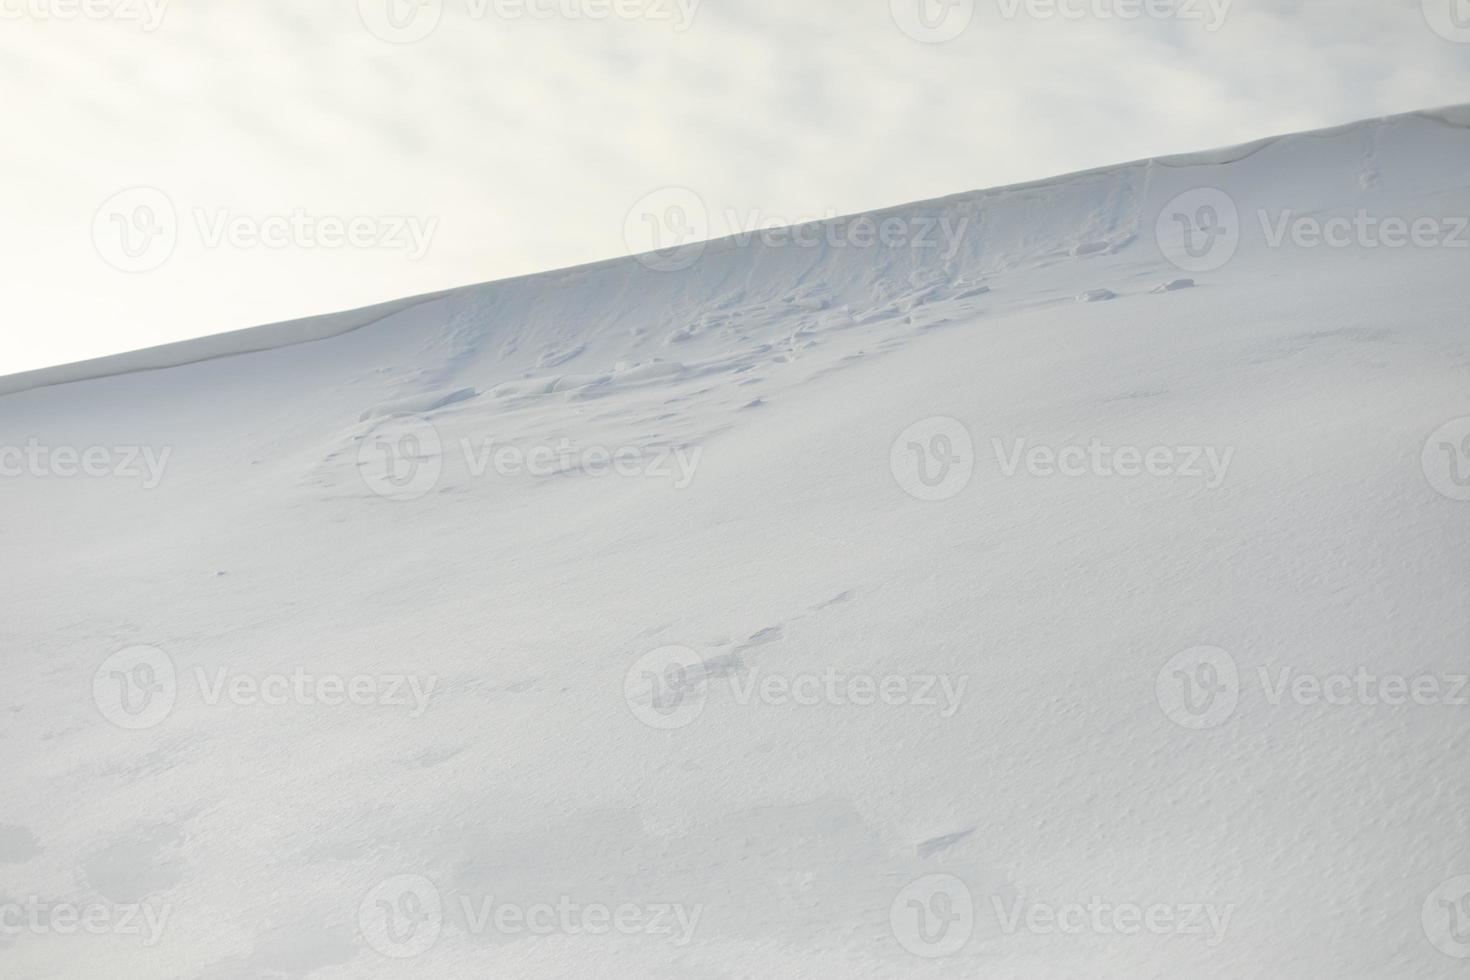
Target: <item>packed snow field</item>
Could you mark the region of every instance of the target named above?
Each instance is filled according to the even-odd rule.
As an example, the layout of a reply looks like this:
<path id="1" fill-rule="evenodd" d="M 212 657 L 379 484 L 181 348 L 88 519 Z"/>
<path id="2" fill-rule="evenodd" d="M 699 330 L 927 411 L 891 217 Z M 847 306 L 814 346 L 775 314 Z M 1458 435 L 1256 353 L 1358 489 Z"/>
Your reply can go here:
<path id="1" fill-rule="evenodd" d="M 1459 107 L 976 193 L 827 224 L 641 256 L 0 381 L 5 790 L 0 797 L 0 975 L 19 978 L 779 978 L 1463 977 L 1470 951 L 1470 232 L 1470 108 Z"/>

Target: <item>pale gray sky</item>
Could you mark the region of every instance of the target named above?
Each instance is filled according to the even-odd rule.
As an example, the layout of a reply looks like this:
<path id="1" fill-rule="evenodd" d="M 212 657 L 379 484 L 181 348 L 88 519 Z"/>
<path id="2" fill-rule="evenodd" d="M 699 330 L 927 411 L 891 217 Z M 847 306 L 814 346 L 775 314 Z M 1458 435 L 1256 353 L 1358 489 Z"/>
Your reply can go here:
<path id="1" fill-rule="evenodd" d="M 0 0 L 0 259 L 6 295 L 0 374 L 459 285 L 602 259 L 651 244 L 642 216 L 695 200 L 708 220 L 690 226 L 709 235 L 858 211 L 1158 154 L 1187 151 L 1390 113 L 1470 100 L 1470 0 L 1171 0 L 1111 0 L 341 0 Z"/>

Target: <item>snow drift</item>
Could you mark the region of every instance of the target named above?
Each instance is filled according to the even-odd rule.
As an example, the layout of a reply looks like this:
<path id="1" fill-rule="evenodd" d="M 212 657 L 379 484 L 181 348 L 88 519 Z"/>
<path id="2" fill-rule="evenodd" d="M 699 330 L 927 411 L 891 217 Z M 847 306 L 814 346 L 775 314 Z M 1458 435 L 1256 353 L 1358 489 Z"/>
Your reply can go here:
<path id="1" fill-rule="evenodd" d="M 1457 976 L 1470 949 L 1470 708 L 1465 707 L 1470 493 L 1470 235 L 1470 108 L 1461 106 L 991 190 L 825 223 L 818 233 L 718 240 L 677 257 L 639 256 L 0 379 L 0 546 L 4 551 L 7 790 L 0 804 L 0 956 L 13 976 L 178 978 L 876 976 Z"/>

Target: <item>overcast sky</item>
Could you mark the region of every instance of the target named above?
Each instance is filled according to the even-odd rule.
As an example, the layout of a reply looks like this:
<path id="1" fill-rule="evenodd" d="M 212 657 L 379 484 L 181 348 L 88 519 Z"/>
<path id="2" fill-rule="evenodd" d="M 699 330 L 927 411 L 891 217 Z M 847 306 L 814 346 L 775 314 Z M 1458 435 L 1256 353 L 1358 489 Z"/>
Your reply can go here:
<path id="1" fill-rule="evenodd" d="M 1373 116 L 1470 100 L 1470 0 L 1173 0 L 1082 0 L 240 0 L 0 0 L 0 260 L 5 290 L 0 374 L 465 284 L 603 259 L 653 244 L 645 213 L 660 216 L 663 234 L 730 234 L 749 221 L 789 223 Z M 704 213 L 670 210 L 694 199 Z"/>

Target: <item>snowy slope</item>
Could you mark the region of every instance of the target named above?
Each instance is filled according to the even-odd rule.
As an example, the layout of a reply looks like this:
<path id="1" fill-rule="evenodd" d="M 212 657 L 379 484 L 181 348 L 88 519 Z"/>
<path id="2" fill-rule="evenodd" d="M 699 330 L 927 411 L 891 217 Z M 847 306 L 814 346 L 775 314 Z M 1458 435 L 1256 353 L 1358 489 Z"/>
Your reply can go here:
<path id="1" fill-rule="evenodd" d="M 360 315 L 304 321 L 0 381 L 0 528 L 6 791 L 0 798 L 0 975 L 25 978 L 688 977 L 1458 977 L 1470 958 L 1470 661 L 1470 232 L 1470 109 L 1463 106 L 959 196 L 884 212 L 900 245 L 855 244 L 851 218 L 797 243 L 777 235 L 466 288 Z M 1385 217 L 1419 232 L 1398 248 Z"/>

